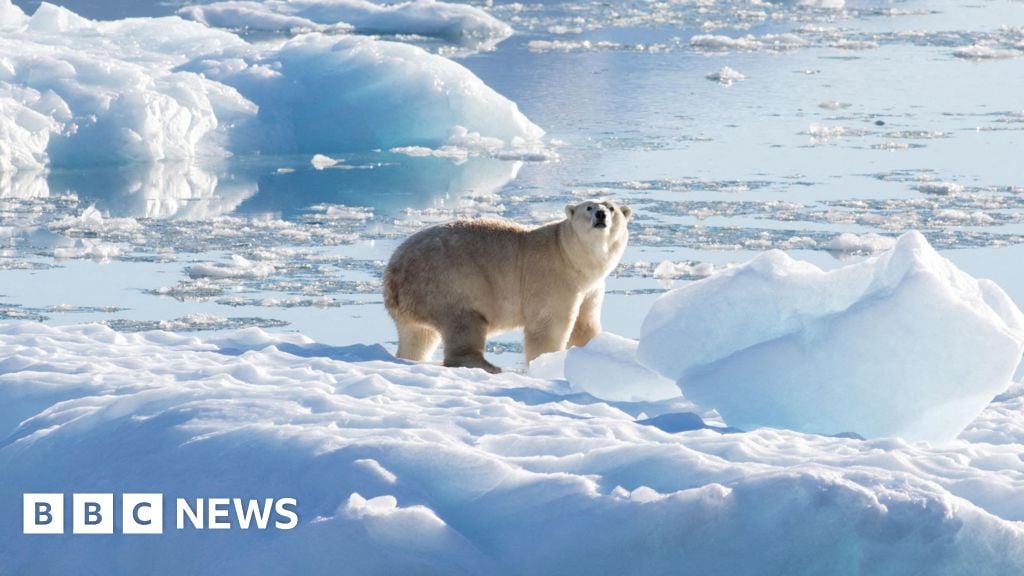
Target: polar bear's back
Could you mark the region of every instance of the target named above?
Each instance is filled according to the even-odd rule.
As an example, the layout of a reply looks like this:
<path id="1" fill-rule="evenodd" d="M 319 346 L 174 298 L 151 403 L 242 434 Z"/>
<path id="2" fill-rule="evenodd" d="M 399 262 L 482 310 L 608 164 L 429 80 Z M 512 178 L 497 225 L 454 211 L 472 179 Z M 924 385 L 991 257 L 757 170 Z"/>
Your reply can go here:
<path id="1" fill-rule="evenodd" d="M 414 234 L 395 250 L 384 276 L 384 298 L 389 311 L 417 322 L 437 324 L 457 309 L 472 310 L 484 316 L 495 329 L 503 325 L 514 326 L 521 323 L 521 281 L 523 248 L 532 229 L 513 222 L 482 219 L 457 221 L 428 228 Z"/>

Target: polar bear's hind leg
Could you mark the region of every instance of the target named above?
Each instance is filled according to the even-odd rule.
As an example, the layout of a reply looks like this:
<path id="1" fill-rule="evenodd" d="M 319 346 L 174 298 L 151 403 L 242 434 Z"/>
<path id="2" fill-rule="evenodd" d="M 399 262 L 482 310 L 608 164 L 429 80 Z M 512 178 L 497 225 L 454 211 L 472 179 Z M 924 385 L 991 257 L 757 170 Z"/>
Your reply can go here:
<path id="1" fill-rule="evenodd" d="M 491 373 L 500 373 L 501 369 L 486 360 L 483 355 L 485 347 L 488 328 L 486 318 L 478 312 L 471 310 L 462 310 L 451 314 L 442 329 L 442 336 L 444 343 L 444 366 L 481 368 Z"/>
<path id="2" fill-rule="evenodd" d="M 396 357 L 419 362 L 429 360 L 441 341 L 440 333 L 426 325 L 407 322 L 398 323 L 399 343 Z"/>

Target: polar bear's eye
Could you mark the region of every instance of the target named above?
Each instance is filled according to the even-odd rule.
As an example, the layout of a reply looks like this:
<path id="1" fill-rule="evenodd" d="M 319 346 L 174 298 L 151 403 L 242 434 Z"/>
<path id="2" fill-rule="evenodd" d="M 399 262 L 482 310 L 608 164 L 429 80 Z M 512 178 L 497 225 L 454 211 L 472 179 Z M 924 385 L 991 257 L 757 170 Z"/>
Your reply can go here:
<path id="1" fill-rule="evenodd" d="M 589 212 L 593 210 L 593 207 L 592 206 L 588 206 L 587 209 L 588 213 Z"/>

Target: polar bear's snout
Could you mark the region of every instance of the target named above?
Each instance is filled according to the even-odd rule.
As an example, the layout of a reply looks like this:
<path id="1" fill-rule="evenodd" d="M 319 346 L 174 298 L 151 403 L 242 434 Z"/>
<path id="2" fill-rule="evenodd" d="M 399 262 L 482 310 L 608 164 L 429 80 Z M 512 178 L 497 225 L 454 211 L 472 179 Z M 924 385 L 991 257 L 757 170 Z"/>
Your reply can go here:
<path id="1" fill-rule="evenodd" d="M 607 213 L 603 207 L 599 206 L 593 213 L 593 226 L 596 228 L 607 228 Z"/>

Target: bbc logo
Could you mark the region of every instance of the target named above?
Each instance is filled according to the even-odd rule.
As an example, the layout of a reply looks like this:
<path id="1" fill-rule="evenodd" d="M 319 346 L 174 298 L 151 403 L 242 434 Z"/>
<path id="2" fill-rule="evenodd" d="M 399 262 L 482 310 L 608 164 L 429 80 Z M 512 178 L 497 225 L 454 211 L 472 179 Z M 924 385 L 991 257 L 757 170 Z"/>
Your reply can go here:
<path id="1" fill-rule="evenodd" d="M 124 493 L 121 499 L 121 532 L 125 534 L 163 534 L 163 493 Z M 114 495 L 109 493 L 74 493 L 72 497 L 72 529 L 74 534 L 114 534 Z M 63 534 L 65 529 L 65 499 L 62 493 L 25 493 L 23 497 L 23 534 Z"/>

